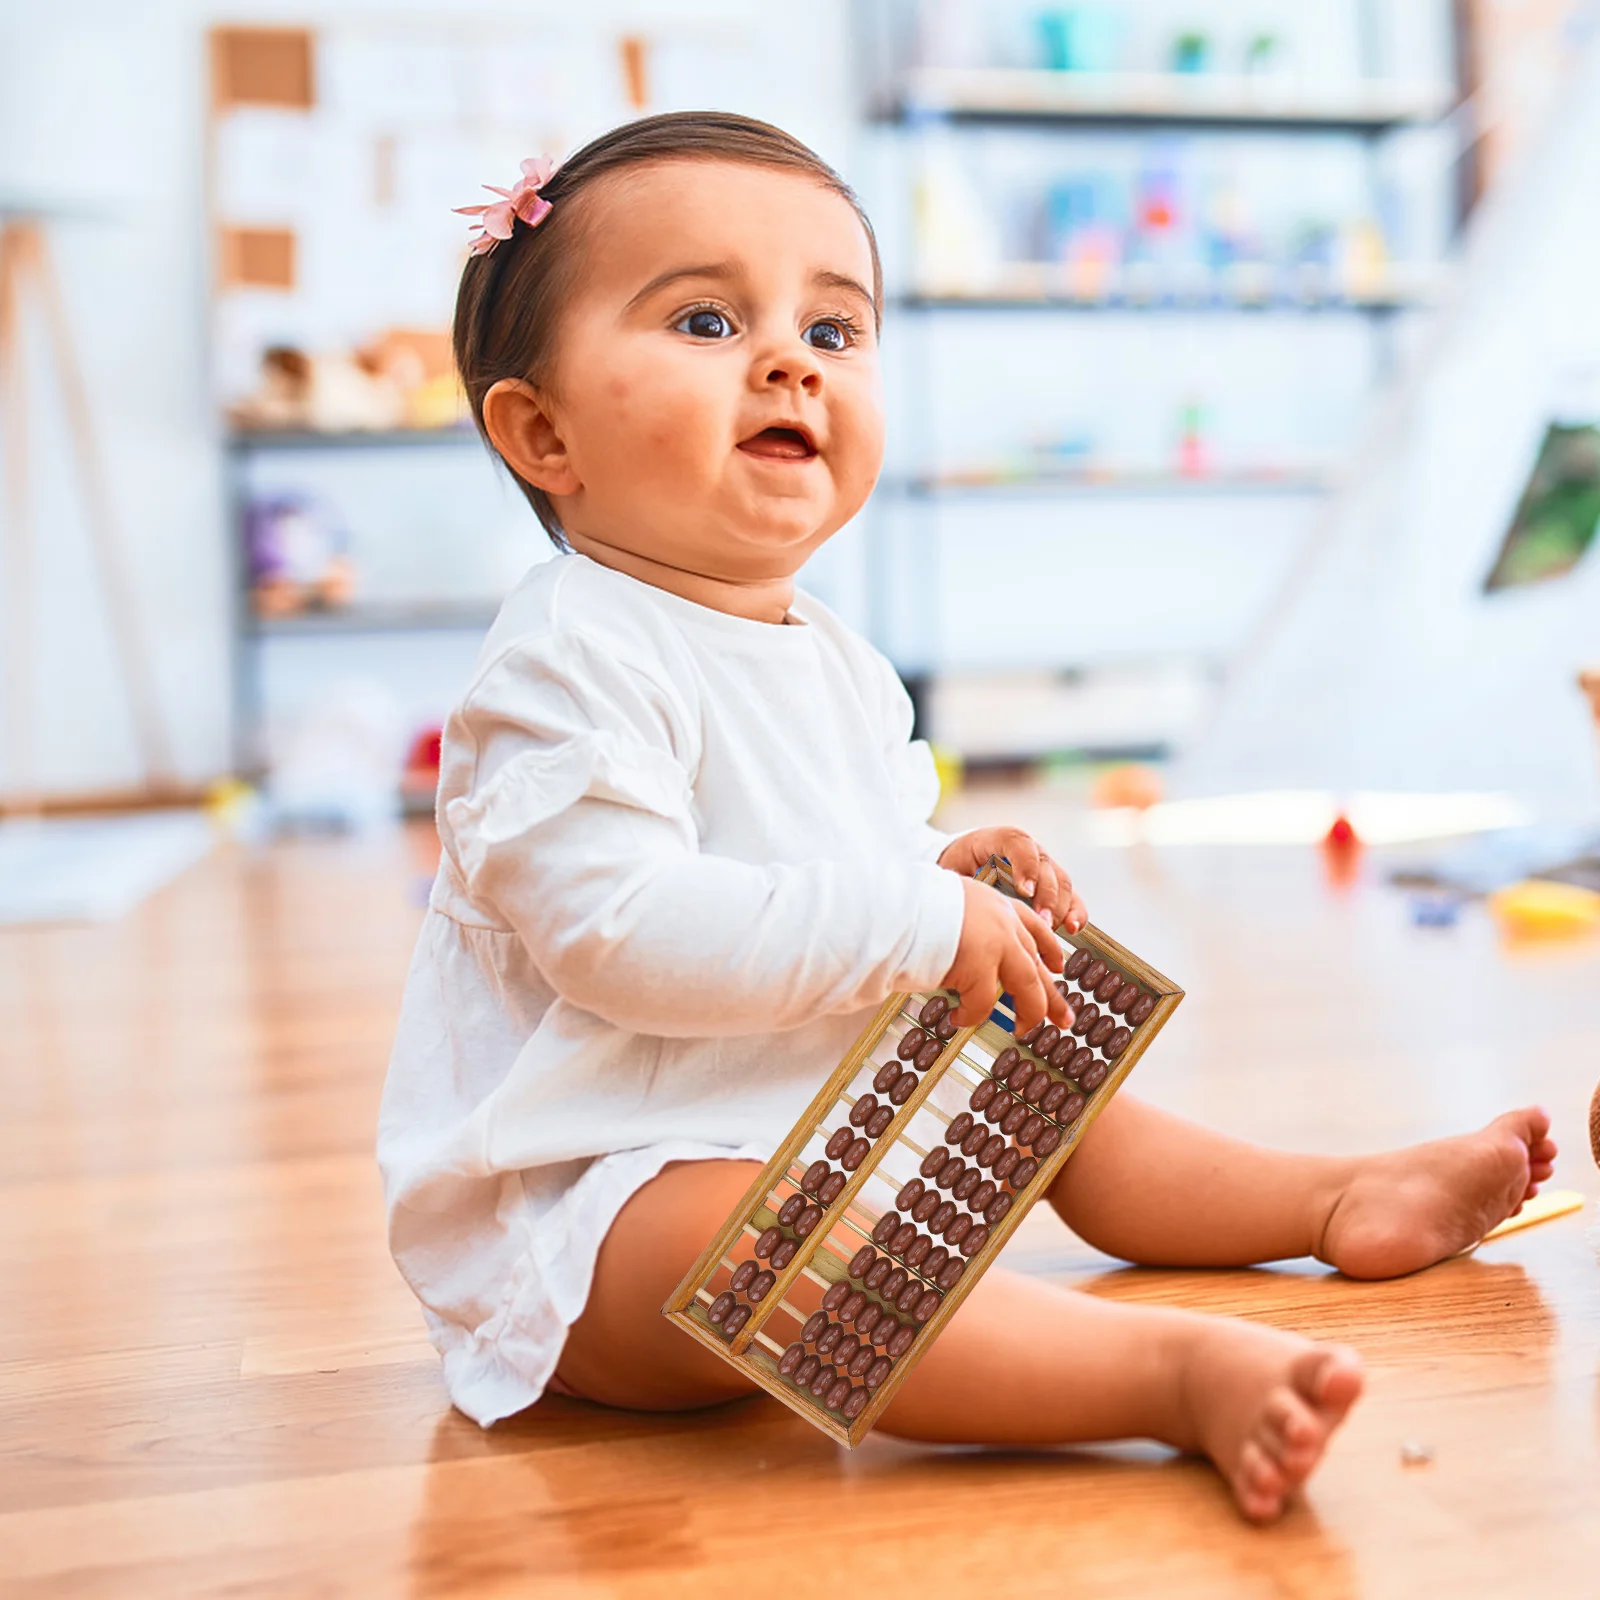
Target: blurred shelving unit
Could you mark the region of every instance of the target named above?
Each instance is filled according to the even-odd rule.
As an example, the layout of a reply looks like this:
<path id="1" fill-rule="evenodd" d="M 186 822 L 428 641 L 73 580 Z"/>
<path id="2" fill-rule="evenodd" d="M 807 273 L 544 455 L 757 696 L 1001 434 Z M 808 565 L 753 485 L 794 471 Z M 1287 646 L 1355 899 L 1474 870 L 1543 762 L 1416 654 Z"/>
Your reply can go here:
<path id="1" fill-rule="evenodd" d="M 1341 67 L 1284 73 L 1094 68 L 1018 61 L 1044 34 L 1093 29 L 1097 13 L 1178 15 L 1160 4 L 977 7 L 950 0 L 868 0 L 861 9 L 867 131 L 884 230 L 897 369 L 895 433 L 912 441 L 884 476 L 867 530 L 873 630 L 923 706 L 950 702 L 939 677 L 990 673 L 1011 687 L 1021 667 L 1060 677 L 1068 696 L 1100 670 L 1162 671 L 1181 664 L 1200 681 L 1216 678 L 1334 487 L 1358 410 L 1396 369 L 1405 339 L 1436 302 L 1446 269 L 1440 250 L 1413 259 L 1392 251 L 1395 141 L 1436 131 L 1458 102 L 1452 22 L 1445 0 L 1406 0 L 1436 10 L 1440 48 L 1420 73 L 1384 61 L 1387 18 L 1369 4 L 1334 8 L 1347 34 Z M 1211 439 L 1207 400 L 1174 388 L 1176 370 L 1216 377 L 1238 417 L 1253 363 L 1272 379 L 1258 398 L 1264 441 Z M 1331 187 L 1347 209 L 1343 221 L 1307 220 L 1293 244 L 1269 250 L 1246 222 L 1200 227 L 1201 209 L 1239 213 L 1267 192 L 1283 216 L 1315 218 Z M 976 630 L 973 611 L 1030 595 L 1051 624 Z M 1239 29 L 1238 18 L 1215 0 L 1184 12 L 1186 28 Z M 1427 201 L 1456 226 L 1455 172 L 1442 169 Z M 1296 175 L 1321 162 L 1323 190 L 1301 196 Z M 1286 442 L 1285 411 L 1305 413 L 1300 449 Z M 1256 161 L 1271 179 L 1241 182 Z M 1017 431 L 1007 449 L 1000 412 Z M 1149 750 L 1147 729 L 1128 745 Z"/>

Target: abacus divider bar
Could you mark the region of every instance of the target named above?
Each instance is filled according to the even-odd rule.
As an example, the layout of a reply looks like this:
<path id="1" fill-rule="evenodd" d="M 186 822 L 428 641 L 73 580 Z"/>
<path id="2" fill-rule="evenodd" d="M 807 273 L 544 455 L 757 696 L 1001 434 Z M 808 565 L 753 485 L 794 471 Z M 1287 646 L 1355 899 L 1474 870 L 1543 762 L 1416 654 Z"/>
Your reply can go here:
<path id="1" fill-rule="evenodd" d="M 837 1220 L 846 1210 L 920 1108 L 941 1076 L 947 1062 L 954 1059 L 977 1028 L 971 1027 L 960 1031 L 953 1036 L 938 1059 L 927 1071 L 893 1121 L 873 1144 L 862 1164 L 850 1177 L 842 1191 L 825 1213 L 814 1236 L 818 1242 L 810 1249 L 800 1252 L 779 1277 L 768 1297 L 734 1338 L 729 1348 L 732 1355 L 740 1355 L 774 1307 L 773 1302 L 787 1292 L 800 1271 L 823 1245 Z M 883 1032 L 881 1028 L 871 1042 L 875 1045 Z"/>
<path id="2" fill-rule="evenodd" d="M 993 1261 L 1040 1197 L 1046 1195 L 1087 1130 L 1125 1082 L 1139 1058 L 1183 998 L 1182 990 L 1162 996 L 1126 1052 L 1113 1066 L 1105 1084 L 1073 1128 L 1065 1133 L 1061 1146 L 1047 1158 L 1030 1184 L 1032 1198 L 1020 1197 L 969 1263 L 956 1285 L 947 1293 L 931 1318 L 919 1330 L 915 1341 L 878 1389 L 850 1428 L 851 1449 L 870 1431 L 900 1385 L 918 1363 L 940 1331 Z"/>
<path id="3" fill-rule="evenodd" d="M 839 1098 L 904 1002 L 904 993 L 889 996 L 837 1068 L 830 1074 L 789 1135 L 751 1185 L 727 1223 L 708 1244 L 664 1306 L 663 1314 L 687 1309 L 702 1278 L 718 1263 L 779 1179 L 785 1176 L 792 1161 L 812 1136 L 829 1107 Z"/>

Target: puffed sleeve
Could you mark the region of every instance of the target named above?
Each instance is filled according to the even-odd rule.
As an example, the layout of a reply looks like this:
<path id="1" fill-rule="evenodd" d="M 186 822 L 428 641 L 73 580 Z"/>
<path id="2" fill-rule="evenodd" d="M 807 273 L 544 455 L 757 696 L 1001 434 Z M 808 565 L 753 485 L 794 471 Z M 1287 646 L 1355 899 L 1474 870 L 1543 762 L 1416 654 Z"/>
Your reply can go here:
<path id="1" fill-rule="evenodd" d="M 822 1012 L 863 1010 L 898 989 L 931 987 L 953 960 L 962 914 L 961 884 L 927 860 L 756 864 L 702 852 L 691 805 L 699 748 L 696 712 L 671 683 L 642 673 L 576 634 L 562 634 L 513 650 L 484 674 L 448 728 L 439 820 L 444 848 L 473 901 L 515 929 L 550 985 L 566 999 L 620 1028 L 666 1036 L 734 1035 L 797 1026 Z"/>

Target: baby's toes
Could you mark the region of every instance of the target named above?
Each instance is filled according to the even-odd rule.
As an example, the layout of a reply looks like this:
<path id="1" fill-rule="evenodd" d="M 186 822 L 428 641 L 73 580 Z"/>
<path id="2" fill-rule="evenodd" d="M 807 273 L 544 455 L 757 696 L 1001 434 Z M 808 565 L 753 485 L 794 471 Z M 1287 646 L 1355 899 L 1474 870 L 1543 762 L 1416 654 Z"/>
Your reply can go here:
<path id="1" fill-rule="evenodd" d="M 1267 1432 L 1261 1441 L 1275 1459 L 1290 1482 L 1303 1481 L 1310 1473 L 1322 1453 L 1328 1429 L 1319 1416 L 1290 1389 L 1280 1389 L 1269 1399 L 1265 1417 Z"/>
<path id="2" fill-rule="evenodd" d="M 1286 1485 L 1283 1473 L 1277 1462 L 1256 1439 L 1245 1441 L 1235 1476 L 1235 1486 L 1241 1508 L 1251 1520 L 1264 1521 L 1277 1516 L 1282 1508 Z"/>

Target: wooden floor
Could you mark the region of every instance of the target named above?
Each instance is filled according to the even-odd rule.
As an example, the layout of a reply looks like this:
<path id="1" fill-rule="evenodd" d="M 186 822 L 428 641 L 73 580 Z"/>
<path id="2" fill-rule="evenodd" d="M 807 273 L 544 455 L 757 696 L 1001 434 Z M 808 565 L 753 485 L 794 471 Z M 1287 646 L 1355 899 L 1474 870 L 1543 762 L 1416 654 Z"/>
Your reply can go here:
<path id="1" fill-rule="evenodd" d="M 694 1417 L 644 1418 L 553 1399 L 487 1435 L 449 1410 L 415 1310 L 387 1260 L 371 1145 L 377 1096 L 417 911 L 422 840 L 370 846 L 309 841 L 219 854 L 115 927 L 0 933 L 0 1595 L 33 1596 L 807 1593 L 851 1571 L 847 1594 L 989 1593 L 1011 1596 L 1593 1596 L 1600 1593 L 1600 1280 L 1592 1207 L 1405 1282 L 1356 1286 L 1312 1269 L 1208 1274 L 1117 1270 L 1040 1214 L 1016 1238 L 1010 1259 L 1096 1294 L 1235 1312 L 1354 1343 L 1371 1364 L 1372 1388 L 1301 1507 L 1265 1533 L 1242 1525 L 1209 1470 L 1148 1447 L 1058 1455 L 937 1452 L 873 1440 L 851 1457 L 765 1399 Z M 1456 1130 L 1524 1098 L 1549 1104 L 1565 1149 L 1556 1181 L 1597 1194 L 1583 1136 L 1585 1102 L 1600 1067 L 1600 944 L 1508 951 L 1477 914 L 1452 930 L 1413 930 L 1401 898 L 1374 879 L 1331 884 L 1317 852 L 1287 849 L 1088 854 L 1077 866 L 1095 920 L 1187 986 L 1190 996 L 1134 1081 L 1167 1105 L 1264 1139 L 1346 1150 Z M 1022 799 L 1045 835 L 1064 826 L 1049 804 Z M 1432 1451 L 1431 1465 L 1403 1465 L 1406 1444 Z"/>

